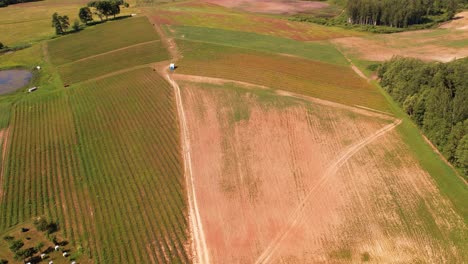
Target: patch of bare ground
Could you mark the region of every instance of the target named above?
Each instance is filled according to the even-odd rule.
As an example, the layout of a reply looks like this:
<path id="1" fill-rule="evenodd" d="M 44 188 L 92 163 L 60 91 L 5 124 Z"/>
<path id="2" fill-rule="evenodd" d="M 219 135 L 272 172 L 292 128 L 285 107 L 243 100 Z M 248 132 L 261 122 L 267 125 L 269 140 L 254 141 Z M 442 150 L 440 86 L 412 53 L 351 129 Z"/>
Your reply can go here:
<path id="1" fill-rule="evenodd" d="M 4 167 L 5 161 L 6 163 L 7 150 L 8 140 L 10 131 L 9 127 L 4 129 L 0 130 L 0 180 L 0 201 L 2 200 L 3 194 L 3 189 Z"/>
<path id="2" fill-rule="evenodd" d="M 230 8 L 238 9 L 240 10 L 257 13 L 276 14 L 293 14 L 310 12 L 311 10 L 320 9 L 329 6 L 329 4 L 324 2 L 316 1 L 285 0 L 205 0 L 203 1 L 215 4 Z"/>
<path id="3" fill-rule="evenodd" d="M 194 185 L 210 257 L 212 263 L 277 263 L 358 262 L 367 257 L 374 262 L 456 262 L 462 260 L 460 246 L 451 240 L 458 233 L 461 238 L 468 231 L 462 219 L 457 215 L 448 201 L 440 195 L 430 176 L 419 167 L 394 128 L 399 122 L 354 112 L 347 109 L 247 89 L 224 88 L 220 85 L 180 81 L 188 129 Z M 299 217 L 293 216 L 299 211 Z"/>
<path id="4" fill-rule="evenodd" d="M 432 60 L 436 61 L 447 62 L 459 58 L 463 58 L 468 56 L 468 46 L 464 47 L 459 47 L 447 45 L 447 43 L 466 40 L 468 37 L 468 25 L 466 17 L 467 12 L 463 12 L 458 16 L 463 16 L 464 18 L 452 21 L 446 24 L 442 25 L 440 29 L 414 31 L 392 34 L 361 37 L 354 37 L 338 38 L 331 41 L 346 51 L 364 60 L 377 61 L 382 61 L 387 60 L 395 56 L 413 57 L 428 61 Z"/>

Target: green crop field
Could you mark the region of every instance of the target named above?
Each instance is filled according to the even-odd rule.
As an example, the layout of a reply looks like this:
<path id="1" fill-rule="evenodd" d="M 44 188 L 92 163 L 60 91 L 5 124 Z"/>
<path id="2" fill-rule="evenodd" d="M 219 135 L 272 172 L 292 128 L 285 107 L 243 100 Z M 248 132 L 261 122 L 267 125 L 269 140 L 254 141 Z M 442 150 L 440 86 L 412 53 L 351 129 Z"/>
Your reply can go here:
<path id="1" fill-rule="evenodd" d="M 170 28 L 175 30 L 175 35 L 178 39 L 205 42 L 220 45 L 250 49 L 268 52 L 289 54 L 310 59 L 340 65 L 348 65 L 348 63 L 342 54 L 334 47 L 328 43 L 322 42 L 303 42 L 290 39 L 271 36 L 248 32 L 226 30 L 211 28 L 184 26 L 175 26 Z"/>
<path id="2" fill-rule="evenodd" d="M 141 43 L 160 39 L 154 30 L 152 26 L 145 17 L 139 17 L 107 22 L 101 25 L 97 25 L 87 29 L 77 34 L 73 34 L 53 40 L 48 43 L 49 53 L 53 64 L 60 65 L 78 60 L 84 58 L 121 48 Z"/>
<path id="3" fill-rule="evenodd" d="M 364 35 L 362 33 L 346 30 L 340 28 L 328 27 L 310 23 L 303 23 L 291 21 L 281 17 L 276 17 L 264 15 L 256 15 L 240 12 L 234 10 L 221 7 L 217 5 L 201 2 L 183 1 L 179 3 L 168 4 L 159 6 L 152 11 L 148 11 L 153 21 L 164 24 L 214 28 L 237 31 L 251 32 L 305 41 L 323 40 L 341 37 Z"/>
<path id="4" fill-rule="evenodd" d="M 384 98 L 379 91 L 370 85 L 349 67 L 330 64 L 298 58 L 263 53 L 198 42 L 184 41 L 179 40 L 178 44 L 184 55 L 179 64 L 178 72 L 187 74 L 221 78 L 243 81 L 265 86 L 275 89 L 284 90 L 350 105 L 359 105 L 381 110 L 388 110 L 388 106 Z"/>
<path id="5" fill-rule="evenodd" d="M 71 90 L 23 101 L 15 106 L 11 123 L 13 130 L 3 189 L 4 197 L 0 208 L 1 230 L 25 221 L 37 215 L 45 215 L 58 220 L 65 234 L 73 244 L 81 245 L 97 263 L 147 263 L 152 259 L 159 263 L 188 262 L 188 257 L 185 251 L 187 223 L 184 213 L 186 207 L 183 188 L 184 184 L 179 146 L 178 122 L 172 88 L 148 67 L 114 77 L 78 86 Z"/>
<path id="6" fill-rule="evenodd" d="M 116 71 L 129 68 L 140 65 L 160 61 L 166 60 L 170 57 L 160 41 L 155 42 L 147 43 L 140 45 L 117 51 L 93 57 L 68 64 L 63 65 L 58 67 L 58 70 L 64 82 L 69 84 L 83 81 Z"/>

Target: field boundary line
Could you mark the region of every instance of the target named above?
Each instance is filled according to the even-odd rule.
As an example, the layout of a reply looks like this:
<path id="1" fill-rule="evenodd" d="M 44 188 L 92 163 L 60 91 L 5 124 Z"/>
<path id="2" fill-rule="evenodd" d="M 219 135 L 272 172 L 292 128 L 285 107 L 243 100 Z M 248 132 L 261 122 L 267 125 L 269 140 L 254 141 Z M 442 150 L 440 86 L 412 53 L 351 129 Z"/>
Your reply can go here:
<path id="1" fill-rule="evenodd" d="M 143 42 L 136 44 L 116 49 L 102 53 L 97 54 L 79 59 L 74 61 L 65 63 L 57 66 L 57 68 L 70 65 L 75 63 L 85 61 L 94 58 L 111 54 L 117 52 L 132 48 L 152 43 L 161 42 L 161 40 L 153 40 L 151 41 Z"/>
<path id="2" fill-rule="evenodd" d="M 309 102 L 316 103 L 321 105 L 334 107 L 351 111 L 368 116 L 379 117 L 385 119 L 395 120 L 394 116 L 389 113 L 384 112 L 370 108 L 358 106 L 356 105 L 352 106 L 313 97 L 299 94 L 283 90 L 278 89 L 274 89 L 266 86 L 239 81 L 235 80 L 211 77 L 193 75 L 181 74 L 173 74 L 174 79 L 185 81 L 200 83 L 226 84 L 230 83 L 239 85 L 248 88 L 255 88 L 275 91 L 277 95 L 291 97 Z"/>
<path id="3" fill-rule="evenodd" d="M 194 242 L 194 246 L 196 251 L 195 263 L 208 264 L 210 263 L 209 251 L 208 251 L 202 222 L 198 208 L 194 179 L 192 170 L 191 155 L 190 141 L 187 122 L 186 119 L 185 112 L 181 96 L 180 88 L 176 82 L 166 73 L 166 77 L 167 79 L 174 89 L 181 130 L 182 146 L 184 161 L 184 171 L 188 193 L 189 211 L 189 219 L 191 226 Z"/>
<path id="4" fill-rule="evenodd" d="M 7 151 L 8 141 L 10 133 L 11 127 L 7 127 L 2 130 L 0 130 L 0 156 L 1 160 L 0 167 L 0 203 L 4 202 L 3 201 L 3 183 L 6 166 L 5 165 Z"/>
<path id="5" fill-rule="evenodd" d="M 83 84 L 100 80 L 110 77 L 111 77 L 115 75 L 124 73 L 140 69 L 148 67 L 150 67 L 155 63 L 150 63 L 148 64 L 144 64 L 135 66 L 112 72 L 106 74 L 80 82 L 74 83 L 72 84 Z"/>
<path id="6" fill-rule="evenodd" d="M 384 135 L 402 123 L 402 119 L 398 119 L 367 137 L 349 147 L 336 157 L 321 176 L 316 184 L 312 187 L 304 198 L 299 204 L 291 215 L 288 227 L 282 230 L 266 248 L 260 255 L 255 262 L 255 264 L 266 263 L 273 261 L 274 254 L 280 245 L 289 234 L 294 227 L 299 223 L 303 216 L 302 214 L 309 200 L 313 195 L 315 190 L 325 184 L 330 177 L 334 176 L 340 167 L 344 164 L 355 154 L 378 138 Z"/>

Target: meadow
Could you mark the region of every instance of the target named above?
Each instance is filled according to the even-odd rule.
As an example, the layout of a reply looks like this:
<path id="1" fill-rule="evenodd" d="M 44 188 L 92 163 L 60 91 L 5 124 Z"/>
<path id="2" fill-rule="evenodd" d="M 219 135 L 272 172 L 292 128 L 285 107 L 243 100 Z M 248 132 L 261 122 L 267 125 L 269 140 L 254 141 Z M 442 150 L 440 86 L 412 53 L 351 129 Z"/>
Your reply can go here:
<path id="1" fill-rule="evenodd" d="M 152 26 L 145 17 L 139 17 L 137 18 L 131 18 L 108 22 L 103 24 L 90 27 L 78 34 L 68 35 L 49 42 L 48 46 L 51 62 L 56 65 L 60 65 L 68 63 L 94 55 L 141 43 L 160 39 L 154 30 Z"/>
<path id="2" fill-rule="evenodd" d="M 128 263 L 183 263 L 189 261 L 185 247 L 187 242 L 187 224 L 184 213 L 186 209 L 183 187 L 183 177 L 179 144 L 178 124 L 172 89 L 166 82 L 149 68 L 144 68 L 102 80 L 80 85 L 72 90 L 59 92 L 23 101 L 14 106 L 11 122 L 12 134 L 6 167 L 3 188 L 4 195 L 0 209 L 0 230 L 5 230 L 12 226 L 27 221 L 36 215 L 45 215 L 58 221 L 64 234 L 73 245 L 79 245 L 97 263 L 121 262 Z"/>
<path id="3" fill-rule="evenodd" d="M 179 40 L 177 43 L 184 56 L 179 63 L 178 73 L 229 79 L 247 82 L 276 89 L 283 90 L 349 105 L 358 105 L 386 111 L 388 107 L 384 97 L 365 80 L 358 76 L 350 67 L 337 65 L 288 56 L 277 55 L 205 43 Z"/>
<path id="4" fill-rule="evenodd" d="M 87 80 L 124 69 L 128 69 L 137 66 L 151 63 L 166 60 L 170 57 L 160 41 L 156 41 L 108 53 L 99 55 L 67 64 L 62 65 L 57 68 L 60 75 L 65 83 L 69 84 Z"/>
<path id="5" fill-rule="evenodd" d="M 187 26 L 170 26 L 168 32 L 175 31 L 174 35 L 177 39 L 204 42 L 219 45 L 249 49 L 275 53 L 282 53 L 318 61 L 330 63 L 338 65 L 347 65 L 349 64 L 341 53 L 333 46 L 326 42 L 304 42 L 286 38 L 283 38 L 249 32 L 235 31 L 212 28 Z"/>
<path id="6" fill-rule="evenodd" d="M 56 36 L 54 30 L 51 26 L 51 17 L 54 12 L 57 12 L 61 15 L 68 15 L 71 23 L 78 18 L 78 14 L 79 8 L 86 5 L 87 0 L 45 0 L 41 1 L 33 2 L 22 4 L 11 5 L 5 8 L 0 8 L 0 33 L 1 31 L 0 41 L 9 46 L 13 46 L 21 44 L 34 43 L 53 38 Z M 128 15 L 135 12 L 135 8 L 122 8 L 121 15 Z M 98 17 L 94 16 L 95 21 L 99 21 Z M 130 2 L 135 2 L 131 0 Z"/>

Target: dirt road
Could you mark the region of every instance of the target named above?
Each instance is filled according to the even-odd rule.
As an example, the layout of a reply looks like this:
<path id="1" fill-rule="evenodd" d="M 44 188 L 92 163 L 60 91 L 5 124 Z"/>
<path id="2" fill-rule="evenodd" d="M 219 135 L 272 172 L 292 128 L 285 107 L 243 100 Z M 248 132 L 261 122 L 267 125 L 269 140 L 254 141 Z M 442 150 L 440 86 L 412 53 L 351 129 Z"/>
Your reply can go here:
<path id="1" fill-rule="evenodd" d="M 205 235 L 204 234 L 203 227 L 198 207 L 195 189 L 195 183 L 192 170 L 190 146 L 190 142 L 185 114 L 180 91 L 178 84 L 171 78 L 169 74 L 166 74 L 166 78 L 174 89 L 182 136 L 182 143 L 184 162 L 184 172 L 188 194 L 189 209 L 190 211 L 189 215 L 192 231 L 193 239 L 193 243 L 195 250 L 195 254 L 194 263 L 210 264 L 209 252 L 207 248 Z"/>

